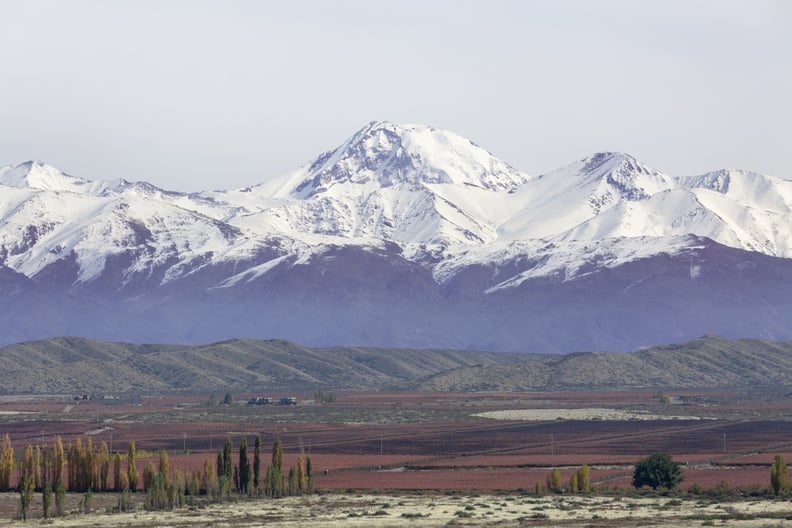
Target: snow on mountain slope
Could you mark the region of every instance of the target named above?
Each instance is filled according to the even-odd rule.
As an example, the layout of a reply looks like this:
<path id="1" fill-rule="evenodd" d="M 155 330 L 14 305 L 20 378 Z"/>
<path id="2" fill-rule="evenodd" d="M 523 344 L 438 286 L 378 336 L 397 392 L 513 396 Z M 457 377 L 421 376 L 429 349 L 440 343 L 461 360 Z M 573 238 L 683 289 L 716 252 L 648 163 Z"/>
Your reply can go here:
<path id="1" fill-rule="evenodd" d="M 79 268 L 76 283 L 89 282 L 101 275 L 108 260 L 114 256 L 129 255 L 130 261 L 123 273 L 124 278 L 119 288 L 136 273 L 149 273 L 156 268 L 165 267 L 165 278 L 183 271 L 186 265 L 192 266 L 218 252 L 226 251 L 243 237 L 236 229 L 191 211 L 141 197 L 95 196 L 73 193 L 23 189 L 2 191 L 0 226 L 0 256 L 5 264 L 31 278 L 59 260 L 74 258 Z"/>
<path id="2" fill-rule="evenodd" d="M 662 237 L 620 237 L 605 239 L 579 240 L 532 240 L 504 243 L 492 246 L 473 248 L 445 260 L 435 267 L 434 278 L 440 283 L 446 282 L 468 267 L 482 265 L 492 269 L 494 285 L 484 291 L 488 294 L 499 290 L 516 287 L 530 279 L 550 277 L 559 282 L 566 282 L 603 269 L 612 269 L 626 263 L 660 254 L 676 255 L 701 247 L 699 238 L 691 235 Z M 522 263 L 520 270 L 513 274 L 508 271 L 515 261 Z"/>
<path id="3" fill-rule="evenodd" d="M 300 169 L 246 189 L 188 194 L 165 191 L 145 182 L 112 181 L 94 182 L 76 178 L 37 161 L 0 169 L 0 263 L 31 277 L 65 259 L 74 259 L 78 268 L 76 283 L 89 282 L 108 272 L 109 260 L 122 260 L 121 286 L 135 277 L 155 277 L 158 284 L 178 280 L 204 268 L 229 266 L 215 285 L 233 285 L 270 272 L 274 261 L 291 254 L 302 256 L 276 262 L 307 262 L 326 247 L 355 246 L 382 249 L 386 243 L 397 243 L 404 257 L 431 267 L 434 278 L 442 283 L 465 267 L 478 263 L 496 267 L 519 258 L 533 266 L 497 282 L 501 288 L 537 276 L 577 277 L 586 270 L 615 265 L 662 251 L 665 243 L 674 251 L 691 235 L 706 237 L 728 246 L 787 258 L 792 256 L 792 182 L 745 171 L 719 171 L 695 177 L 675 178 L 648 167 L 626 153 L 599 153 L 539 177 L 529 177 L 462 137 L 426 126 L 371 122 L 339 146 Z"/>
<path id="4" fill-rule="evenodd" d="M 228 211 L 212 200 L 196 194 L 187 194 L 163 190 L 147 182 L 132 182 L 122 179 L 102 181 L 91 181 L 66 174 L 56 168 L 39 161 L 29 161 L 19 165 L 0 168 L 0 185 L 24 189 L 34 189 L 42 191 L 60 191 L 96 197 L 108 197 L 119 196 L 143 198 L 199 212 L 208 216 L 228 216 Z"/>
<path id="5" fill-rule="evenodd" d="M 423 183 L 441 183 L 495 190 L 510 190 L 526 182 L 527 176 L 503 162 L 470 141 L 453 133 L 419 125 L 397 125 L 392 123 L 375 121 L 362 128 L 339 147 L 320 156 L 310 164 L 273 182 L 259 186 L 265 194 L 283 198 L 287 197 L 304 199 L 327 191 L 336 185 L 345 183 L 362 184 L 376 182 L 380 188 L 404 183 L 415 187 Z"/>
<path id="6" fill-rule="evenodd" d="M 792 182 L 748 171 L 732 170 L 721 170 L 694 177 L 680 178 L 681 185 L 693 192 L 700 203 L 720 219 L 724 227 L 732 236 L 713 236 L 712 238 L 726 245 L 786 258 L 792 258 Z"/>
<path id="7" fill-rule="evenodd" d="M 642 164 L 630 156 L 622 153 L 599 153 L 547 174 L 543 175 L 523 186 L 515 193 L 515 199 L 520 202 L 519 210 L 499 227 L 499 231 L 504 238 L 512 240 L 557 236 L 572 229 L 617 205 L 626 202 L 640 202 L 661 191 L 676 188 L 674 179 Z M 635 232 L 633 236 L 651 235 L 651 233 Z"/>
<path id="8" fill-rule="evenodd" d="M 699 176 L 679 178 L 681 185 L 690 189 L 706 189 L 717 193 L 750 207 L 788 215 L 792 210 L 792 182 L 778 178 L 749 171 L 722 169 Z"/>
<path id="9" fill-rule="evenodd" d="M 611 238 L 640 237 L 668 237 L 692 234 L 709 237 L 731 246 L 739 246 L 745 238 L 744 233 L 738 232 L 715 211 L 701 203 L 695 193 L 679 189 L 660 192 L 641 201 L 629 201 L 622 202 L 566 232 L 559 238 L 563 240 L 601 240 Z"/>
<path id="10" fill-rule="evenodd" d="M 88 195 L 97 196 L 116 189 L 128 182 L 120 179 L 111 181 L 91 181 L 68 175 L 54 167 L 38 161 L 29 161 L 13 167 L 6 167 L 0 168 L 0 185 L 13 187 L 55 191 L 64 191 Z"/>
<path id="11" fill-rule="evenodd" d="M 322 155 L 301 169 L 245 190 L 248 196 L 261 197 L 270 207 L 251 207 L 251 200 L 240 193 L 212 194 L 215 199 L 232 202 L 240 198 L 253 216 L 242 220 L 246 226 L 259 222 L 269 225 L 281 232 L 296 235 L 307 232 L 345 238 L 376 237 L 407 243 L 430 244 L 458 244 L 485 243 L 495 240 L 499 213 L 495 202 L 505 200 L 504 196 L 529 180 L 528 176 L 507 165 L 471 142 L 452 133 L 418 125 L 401 126 L 386 122 L 372 122 L 351 137 L 339 147 Z M 481 198 L 494 206 L 485 210 L 478 204 Z"/>
<path id="12" fill-rule="evenodd" d="M 401 184 L 379 189 L 373 185 L 336 185 L 333 190 L 311 198 L 282 204 L 231 220 L 233 224 L 254 230 L 263 225 L 285 235 L 301 238 L 312 233 L 341 238 L 348 244 L 361 237 L 373 237 L 405 243 L 440 244 L 464 244 L 489 242 L 495 239 L 495 228 L 489 221 L 474 214 L 427 188 L 410 188 Z"/>

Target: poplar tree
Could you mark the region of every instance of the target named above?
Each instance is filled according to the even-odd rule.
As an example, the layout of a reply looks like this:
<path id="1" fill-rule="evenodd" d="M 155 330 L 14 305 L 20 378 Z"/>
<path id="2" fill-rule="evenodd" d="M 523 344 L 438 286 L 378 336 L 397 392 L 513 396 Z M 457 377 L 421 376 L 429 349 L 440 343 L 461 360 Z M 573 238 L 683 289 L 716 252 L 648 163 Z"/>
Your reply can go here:
<path id="1" fill-rule="evenodd" d="M 265 488 L 268 496 L 275 497 L 280 497 L 284 495 L 286 490 L 286 483 L 284 477 L 282 466 L 282 459 L 283 457 L 281 440 L 277 439 L 274 444 L 272 451 L 272 463 L 267 470 L 266 484 Z"/>
<path id="2" fill-rule="evenodd" d="M 557 493 L 562 490 L 561 479 L 561 473 L 558 468 L 554 468 L 551 473 L 547 478 L 547 489 L 553 493 Z"/>
<path id="3" fill-rule="evenodd" d="M 167 452 L 163 450 L 160 454 L 159 461 L 158 469 L 159 473 L 163 476 L 164 483 L 166 487 L 170 484 L 169 465 L 169 461 Z"/>
<path id="4" fill-rule="evenodd" d="M 219 492 L 221 496 L 225 496 L 229 494 L 234 483 L 234 466 L 232 458 L 233 445 L 230 436 L 227 434 L 223 448 L 218 452 L 217 461 L 217 479 Z"/>
<path id="5" fill-rule="evenodd" d="M 277 439 L 273 445 L 272 456 L 272 465 L 278 472 L 282 473 L 282 460 L 283 456 L 281 439 Z"/>
<path id="6" fill-rule="evenodd" d="M 55 500 L 56 512 L 58 516 L 63 516 L 65 513 L 65 509 L 66 489 L 64 484 L 62 480 L 59 480 L 56 486 L 55 493 Z"/>
<path id="7" fill-rule="evenodd" d="M 780 454 L 775 456 L 771 472 L 771 486 L 773 491 L 777 496 L 787 491 L 788 487 L 788 470 L 783 455 Z"/>
<path id="8" fill-rule="evenodd" d="M 21 479 L 19 493 L 20 491 L 20 511 L 23 521 L 27 520 L 27 514 L 34 495 L 34 483 L 31 475 L 27 473 L 24 473 Z"/>
<path id="9" fill-rule="evenodd" d="M 9 491 L 11 488 L 11 477 L 14 465 L 14 450 L 9 436 L 7 432 L 0 444 L 0 491 Z"/>
<path id="10" fill-rule="evenodd" d="M 569 493 L 574 494 L 578 493 L 578 480 L 577 471 L 576 473 L 572 474 L 570 478 L 569 485 Z"/>
<path id="11" fill-rule="evenodd" d="M 33 449 L 32 445 L 28 444 L 25 449 L 23 463 L 21 470 L 20 481 L 20 488 L 22 485 L 22 479 L 25 477 L 29 477 L 31 481 L 31 485 L 35 488 L 34 471 L 34 460 Z"/>
<path id="12" fill-rule="evenodd" d="M 64 449 L 61 436 L 56 436 L 55 441 L 53 459 L 54 457 L 53 472 L 50 478 L 51 481 L 55 483 L 61 482 L 63 477 L 63 471 L 65 460 Z"/>
<path id="13" fill-rule="evenodd" d="M 45 481 L 42 492 L 42 503 L 43 515 L 44 519 L 47 519 L 49 515 L 49 511 L 52 505 L 53 493 L 52 487 L 50 481 Z"/>
<path id="14" fill-rule="evenodd" d="M 113 457 L 113 465 L 114 485 L 113 487 L 116 492 L 120 492 L 124 491 L 124 487 L 122 485 L 121 459 L 120 453 L 115 453 Z"/>
<path id="15" fill-rule="evenodd" d="M 303 453 L 301 452 L 297 459 L 296 476 L 297 476 L 298 488 L 300 492 L 304 492 L 308 490 L 308 481 L 306 469 L 305 457 Z"/>
<path id="16" fill-rule="evenodd" d="M 308 490 L 312 491 L 314 488 L 314 479 L 312 466 L 312 462 L 310 457 L 306 457 L 306 474 L 308 486 Z"/>
<path id="17" fill-rule="evenodd" d="M 67 488 L 73 491 L 77 489 L 77 454 L 75 445 L 70 443 L 66 451 L 66 469 L 67 479 L 65 484 Z"/>
<path id="18" fill-rule="evenodd" d="M 590 471 L 589 467 L 584 463 L 576 473 L 577 483 L 577 487 L 580 492 L 587 493 L 591 490 L 590 479 Z"/>
<path id="19" fill-rule="evenodd" d="M 238 472 L 238 488 L 241 493 L 249 493 L 248 484 L 251 477 L 250 472 L 250 464 L 247 451 L 247 441 L 245 437 L 243 437 L 240 443 L 239 451 Z"/>
<path id="20" fill-rule="evenodd" d="M 218 478 L 225 477 L 227 481 L 231 482 L 233 473 L 233 463 L 232 458 L 233 444 L 230 435 L 227 434 L 223 448 L 218 452 L 217 471 Z"/>
<path id="21" fill-rule="evenodd" d="M 290 467 L 288 475 L 288 494 L 291 496 L 297 495 L 299 491 L 299 485 L 298 481 L 297 472 L 294 467 Z"/>
<path id="22" fill-rule="evenodd" d="M 43 490 L 44 479 L 42 477 L 42 468 L 41 461 L 42 463 L 41 448 L 39 445 L 34 448 L 33 459 L 33 467 L 34 471 L 33 478 L 36 491 L 37 490 Z"/>
<path id="23" fill-rule="evenodd" d="M 254 485 L 253 479 L 253 475 L 252 471 L 248 470 L 248 478 L 246 486 L 248 497 L 252 497 L 254 494 L 256 489 Z"/>
<path id="24" fill-rule="evenodd" d="M 253 484 L 254 488 L 258 489 L 260 485 L 261 473 L 261 454 L 262 440 L 260 435 L 257 435 L 254 444 L 253 472 Z"/>
<path id="25" fill-rule="evenodd" d="M 102 440 L 97 458 L 97 463 L 98 475 L 97 482 L 98 486 L 101 491 L 107 491 L 109 488 L 109 475 L 110 453 L 106 442 Z"/>
<path id="26" fill-rule="evenodd" d="M 201 491 L 201 474 L 199 470 L 195 470 L 192 475 L 191 479 L 188 486 L 188 491 L 191 497 L 191 504 L 193 504 L 193 498 L 198 496 Z"/>
<path id="27" fill-rule="evenodd" d="M 129 482 L 129 489 L 134 493 L 137 489 L 137 485 L 138 475 L 136 465 L 136 450 L 135 441 L 130 441 L 127 456 L 128 464 L 127 471 L 127 475 Z"/>
<path id="28" fill-rule="evenodd" d="M 93 439 L 89 436 L 87 440 L 83 455 L 82 468 L 84 473 L 83 480 L 83 486 L 81 491 L 89 491 L 97 487 L 95 456 L 93 445 Z"/>
<path id="29" fill-rule="evenodd" d="M 218 493 L 218 487 L 217 478 L 214 466 L 209 458 L 205 458 L 204 461 L 203 484 L 202 482 L 203 488 L 206 494 L 216 500 Z"/>
<path id="30" fill-rule="evenodd" d="M 43 484 L 47 482 L 52 482 L 52 475 L 54 471 L 53 454 L 53 449 L 47 446 L 43 446 L 40 450 L 41 459 L 40 463 L 41 471 L 42 492 L 43 490 Z"/>
<path id="31" fill-rule="evenodd" d="M 148 462 L 145 466 L 143 470 L 142 476 L 143 486 L 142 490 L 145 492 L 149 491 L 152 485 L 155 476 L 160 475 L 157 471 L 156 467 L 153 462 Z"/>
<path id="32" fill-rule="evenodd" d="M 81 438 L 77 437 L 74 444 L 70 444 L 67 454 L 67 461 L 68 489 L 71 491 L 82 491 L 82 473 L 81 469 L 84 449 Z"/>
<path id="33" fill-rule="evenodd" d="M 164 510 L 167 508 L 172 508 L 172 503 L 169 499 L 167 487 L 161 474 L 155 473 L 153 477 L 152 481 L 148 483 L 146 490 L 145 509 L 157 511 Z"/>

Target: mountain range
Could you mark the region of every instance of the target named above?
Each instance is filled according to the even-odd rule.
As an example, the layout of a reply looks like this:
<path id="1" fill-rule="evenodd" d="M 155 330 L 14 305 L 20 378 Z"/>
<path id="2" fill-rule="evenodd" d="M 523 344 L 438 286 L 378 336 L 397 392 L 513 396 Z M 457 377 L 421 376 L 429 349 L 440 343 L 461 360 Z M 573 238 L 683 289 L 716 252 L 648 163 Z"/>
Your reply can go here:
<path id="1" fill-rule="evenodd" d="M 598 153 L 547 174 L 533 176 L 519 171 L 463 137 L 427 126 L 371 122 L 339 146 L 292 172 L 243 189 L 180 193 L 126 180 L 88 181 L 34 160 L 0 170 L 0 344 L 64 335 L 133 342 L 202 343 L 240 337 L 289 339 L 312 346 L 350 345 L 552 353 L 591 350 L 625 351 L 654 344 L 683 341 L 705 334 L 784 340 L 792 336 L 792 181 L 742 170 L 720 170 L 697 176 L 670 176 L 620 152 Z"/>

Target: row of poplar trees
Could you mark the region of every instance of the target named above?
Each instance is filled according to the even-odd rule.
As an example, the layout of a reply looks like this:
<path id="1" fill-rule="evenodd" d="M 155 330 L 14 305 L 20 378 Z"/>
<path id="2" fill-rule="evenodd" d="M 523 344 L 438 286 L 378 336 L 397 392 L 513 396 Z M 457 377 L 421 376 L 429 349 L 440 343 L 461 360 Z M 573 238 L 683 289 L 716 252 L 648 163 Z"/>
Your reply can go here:
<path id="1" fill-rule="evenodd" d="M 39 446 L 27 445 L 19 466 L 19 484 L 26 476 L 35 490 L 43 490 L 47 483 L 55 486 L 61 484 L 70 491 L 82 492 L 90 490 L 99 491 L 109 491 L 119 486 L 120 468 L 120 454 L 111 457 L 107 444 L 103 441 L 97 449 L 89 437 L 85 443 L 78 437 L 74 443 L 64 447 L 61 437 L 56 436 L 53 446 Z M 8 491 L 19 487 L 17 482 L 13 482 L 15 464 L 14 459 L 14 449 L 7 433 L 0 442 L 0 491 Z M 115 473 L 115 484 L 111 486 L 109 480 L 111 459 L 113 460 Z M 129 447 L 134 461 L 134 441 Z"/>
<path id="2" fill-rule="evenodd" d="M 161 453 L 159 464 L 149 463 L 143 471 L 142 488 L 136 462 L 137 454 L 134 440 L 130 443 L 125 457 L 118 453 L 111 455 L 104 440 L 97 449 L 89 437 L 85 443 L 81 438 L 65 447 L 60 436 L 56 437 L 53 446 L 27 446 L 19 467 L 18 480 L 13 478 L 15 469 L 14 452 L 10 438 L 7 433 L 0 443 L 0 491 L 19 489 L 24 477 L 34 489 L 41 492 L 47 483 L 54 487 L 61 485 L 70 492 L 103 491 L 147 491 L 159 475 L 165 487 L 172 485 L 167 453 Z M 262 441 L 260 436 L 256 436 L 251 460 L 246 437 L 241 439 L 236 464 L 233 460 L 233 446 L 231 438 L 227 436 L 223 448 L 219 451 L 214 466 L 208 458 L 204 462 L 203 473 L 196 471 L 191 474 L 180 473 L 177 480 L 191 495 L 204 494 L 223 497 L 233 492 L 255 496 L 282 497 L 288 495 L 297 495 L 313 489 L 312 461 L 302 453 L 298 456 L 297 464 L 284 473 L 282 443 L 277 439 L 272 448 L 271 464 L 264 468 L 261 459 Z M 122 467 L 122 458 L 126 458 L 126 468 Z"/>
<path id="3" fill-rule="evenodd" d="M 247 438 L 242 438 L 240 443 L 237 464 L 232 461 L 233 446 L 230 436 L 227 436 L 223 447 L 217 454 L 216 468 L 220 495 L 228 495 L 231 491 L 252 496 L 265 496 L 274 498 L 305 493 L 313 489 L 313 476 L 311 459 L 301 452 L 298 457 L 296 466 L 289 467 L 288 476 L 284 474 L 283 463 L 283 450 L 281 440 L 276 440 L 272 447 L 271 462 L 263 473 L 261 456 L 262 442 L 261 436 L 256 437 L 253 448 L 252 464 L 248 450 Z"/>

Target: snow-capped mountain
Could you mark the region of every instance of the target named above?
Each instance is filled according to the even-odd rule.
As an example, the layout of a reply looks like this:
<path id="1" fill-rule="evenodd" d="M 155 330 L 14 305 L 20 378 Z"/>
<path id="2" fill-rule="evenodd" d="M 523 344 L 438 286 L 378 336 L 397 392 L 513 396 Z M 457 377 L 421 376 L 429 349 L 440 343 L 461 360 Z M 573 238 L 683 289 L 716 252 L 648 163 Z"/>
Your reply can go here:
<path id="1" fill-rule="evenodd" d="M 746 171 L 722 170 L 695 177 L 671 177 L 623 153 L 598 153 L 545 175 L 528 176 L 459 135 L 425 126 L 371 122 L 340 145 L 293 172 L 242 189 L 188 194 L 163 190 L 145 182 L 84 180 L 37 161 L 0 169 L 0 301 L 9 315 L 0 324 L 6 342 L 62 333 L 140 341 L 196 342 L 240 336 L 289 338 L 309 344 L 442 346 L 502 350 L 561 351 L 605 348 L 626 349 L 718 332 L 729 336 L 792 337 L 792 279 L 792 181 Z"/>
<path id="2" fill-rule="evenodd" d="M 263 224 L 288 235 L 299 237 L 307 233 L 340 237 L 346 239 L 366 237 L 420 244 L 486 243 L 496 239 L 497 216 L 491 213 L 496 208 L 493 202 L 528 181 L 529 177 L 501 161 L 468 140 L 454 134 L 423 126 L 399 126 L 385 122 L 373 122 L 360 130 L 339 147 L 325 153 L 309 164 L 293 172 L 241 191 L 254 196 L 253 201 L 235 194 L 214 193 L 215 198 L 223 201 L 249 204 L 251 216 L 243 220 L 250 228 Z"/>

